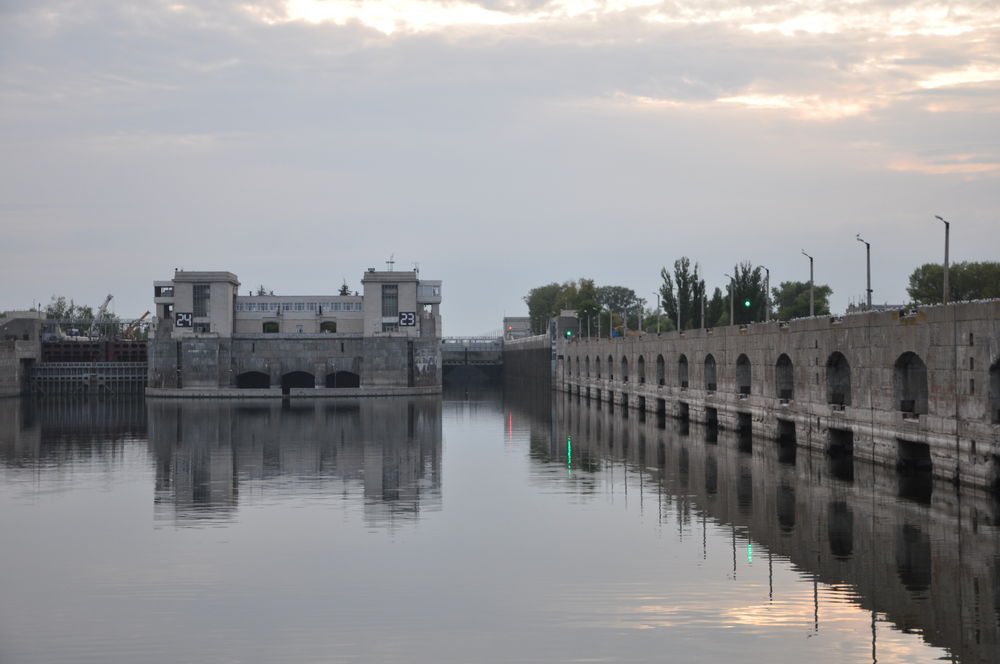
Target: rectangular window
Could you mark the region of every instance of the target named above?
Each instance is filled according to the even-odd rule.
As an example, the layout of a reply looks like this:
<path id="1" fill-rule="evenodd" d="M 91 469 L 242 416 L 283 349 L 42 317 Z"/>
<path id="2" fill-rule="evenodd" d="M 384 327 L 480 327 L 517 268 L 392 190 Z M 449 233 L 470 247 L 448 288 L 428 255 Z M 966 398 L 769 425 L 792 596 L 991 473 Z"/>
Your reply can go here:
<path id="1" fill-rule="evenodd" d="M 282 307 L 281 307 L 283 311 L 291 311 L 293 306 L 292 303 L 285 302 L 287 303 L 282 303 Z"/>
<path id="2" fill-rule="evenodd" d="M 319 307 L 317 303 L 315 302 L 311 302 L 307 303 L 307 309 L 310 311 L 317 311 Z"/>
<path id="3" fill-rule="evenodd" d="M 298 302 L 294 303 L 294 310 L 297 311 L 304 311 L 305 309 L 305 303 L 303 302 Z"/>
<path id="4" fill-rule="evenodd" d="M 382 332 L 398 332 L 398 324 L 394 323 L 382 323 Z"/>
<path id="5" fill-rule="evenodd" d="M 193 317 L 207 317 L 210 291 L 210 284 L 193 284 Z"/>
<path id="6" fill-rule="evenodd" d="M 355 303 L 354 304 L 354 310 L 359 312 L 362 311 L 362 304 L 359 302 Z"/>
<path id="7" fill-rule="evenodd" d="M 387 317 L 391 316 L 394 317 L 398 315 L 398 285 L 382 285 L 382 316 Z"/>

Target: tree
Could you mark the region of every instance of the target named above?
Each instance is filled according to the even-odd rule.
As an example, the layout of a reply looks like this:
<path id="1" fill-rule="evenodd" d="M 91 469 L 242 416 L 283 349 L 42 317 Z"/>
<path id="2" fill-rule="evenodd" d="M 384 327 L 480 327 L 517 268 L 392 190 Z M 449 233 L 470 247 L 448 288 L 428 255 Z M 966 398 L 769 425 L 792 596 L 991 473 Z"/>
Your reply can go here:
<path id="1" fill-rule="evenodd" d="M 774 304 L 777 310 L 776 318 L 784 320 L 809 316 L 809 282 L 787 281 L 782 283 L 777 287 L 772 289 Z M 815 311 L 816 315 L 830 315 L 829 298 L 833 291 L 828 285 L 815 285 L 814 292 Z"/>
<path id="2" fill-rule="evenodd" d="M 555 282 L 531 289 L 528 294 L 523 298 L 528 306 L 532 334 L 542 334 L 546 331 L 549 319 L 558 313 L 556 310 L 557 302 L 561 292 L 561 285 Z"/>
<path id="3" fill-rule="evenodd" d="M 705 322 L 706 327 L 713 327 L 728 325 L 728 310 L 726 306 L 727 301 L 720 288 L 715 287 L 712 297 L 706 305 Z"/>
<path id="4" fill-rule="evenodd" d="M 1000 262 L 960 262 L 949 267 L 949 301 L 956 301 L 1000 298 Z M 908 293 L 915 304 L 941 304 L 943 296 L 943 265 L 930 263 L 922 265 L 914 270 L 909 277 Z"/>
<path id="5" fill-rule="evenodd" d="M 748 260 L 734 266 L 734 281 L 733 285 L 735 300 L 735 305 L 732 309 L 736 324 L 742 324 L 761 321 L 765 320 L 766 302 L 765 284 L 759 267 L 754 267 Z M 725 305 L 729 305 L 728 296 Z"/>
<path id="6" fill-rule="evenodd" d="M 94 321 L 94 312 L 90 306 L 77 306 L 72 299 L 67 300 L 66 296 L 57 296 L 53 295 L 50 302 L 45 308 L 46 318 L 63 322 L 67 328 L 73 328 L 83 331 L 89 330 Z"/>
<path id="7" fill-rule="evenodd" d="M 699 265 L 695 263 L 692 271 L 690 259 L 686 257 L 682 257 L 674 262 L 674 275 L 672 279 L 666 268 L 661 268 L 661 277 L 664 282 L 660 289 L 661 300 L 665 311 L 670 320 L 677 324 L 679 307 L 683 329 L 691 329 L 701 327 L 701 306 L 705 293 L 705 284 L 699 273 Z"/>

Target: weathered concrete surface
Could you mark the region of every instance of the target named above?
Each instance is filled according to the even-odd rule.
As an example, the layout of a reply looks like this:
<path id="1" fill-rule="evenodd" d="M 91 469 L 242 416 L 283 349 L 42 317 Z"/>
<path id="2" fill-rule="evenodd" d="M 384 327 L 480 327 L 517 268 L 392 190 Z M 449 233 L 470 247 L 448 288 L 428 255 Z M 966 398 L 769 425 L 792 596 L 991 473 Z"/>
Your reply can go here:
<path id="1" fill-rule="evenodd" d="M 31 367 L 38 359 L 40 355 L 40 343 L 36 340 L 7 340 L 0 342 L 0 397 L 18 396 L 27 390 Z"/>
<path id="2" fill-rule="evenodd" d="M 1000 301 L 923 308 L 910 312 L 885 312 L 774 323 L 612 339 L 557 341 L 556 388 L 631 407 L 704 422 L 715 419 L 723 429 L 750 425 L 755 435 L 794 437 L 798 444 L 823 450 L 852 436 L 854 455 L 888 464 L 925 462 L 912 454 L 927 449 L 935 476 L 986 487 L 1000 482 L 1000 425 L 993 421 L 1000 404 Z M 836 352 L 846 360 L 848 380 L 836 372 Z M 926 367 L 926 381 L 923 387 L 919 364 Z M 922 361 L 906 365 L 911 353 Z M 683 385 L 685 359 L 687 386 Z"/>
<path id="3" fill-rule="evenodd" d="M 550 335 L 538 335 L 516 339 L 504 340 L 503 350 L 504 382 L 547 383 L 553 379 L 553 349 Z"/>
<path id="4" fill-rule="evenodd" d="M 286 393 L 291 389 L 315 388 L 318 396 L 325 394 L 335 375 L 349 374 L 358 386 L 329 388 L 339 395 L 376 394 L 379 389 L 422 388 L 414 393 L 423 393 L 425 387 L 440 392 L 441 380 L 440 344 L 433 338 L 401 337 L 363 337 L 359 335 L 324 334 L 239 334 L 224 338 L 213 335 L 188 336 L 181 339 L 172 338 L 170 325 L 162 325 L 150 343 L 148 396 L 179 396 L 177 390 L 192 391 L 202 396 L 231 396 L 225 392 L 240 388 L 241 379 L 250 375 L 266 384 L 248 389 L 258 396 Z M 308 386 L 297 382 L 288 389 L 285 379 L 294 373 L 297 380 L 310 380 Z"/>

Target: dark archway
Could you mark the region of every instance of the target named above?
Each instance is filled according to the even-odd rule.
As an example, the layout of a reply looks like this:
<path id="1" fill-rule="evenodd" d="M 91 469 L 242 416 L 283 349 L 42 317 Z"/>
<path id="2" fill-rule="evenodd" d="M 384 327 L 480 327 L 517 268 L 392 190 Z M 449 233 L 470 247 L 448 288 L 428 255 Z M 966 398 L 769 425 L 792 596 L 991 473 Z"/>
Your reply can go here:
<path id="1" fill-rule="evenodd" d="M 708 354 L 705 358 L 704 363 L 704 370 L 705 390 L 714 392 L 717 388 L 717 375 L 716 362 L 714 357 L 712 354 Z"/>
<path id="2" fill-rule="evenodd" d="M 327 374 L 325 378 L 325 386 L 328 388 L 355 388 L 360 387 L 360 375 L 349 371 L 336 371 Z"/>
<path id="3" fill-rule="evenodd" d="M 315 388 L 315 379 L 314 375 L 308 372 L 300 371 L 293 371 L 283 375 L 281 380 L 282 394 L 289 394 L 291 388 Z"/>
<path id="4" fill-rule="evenodd" d="M 337 333 L 337 323 L 334 321 L 323 321 L 320 325 L 320 333 Z"/>
<path id="5" fill-rule="evenodd" d="M 794 378 L 793 365 L 788 355 L 783 353 L 778 358 L 775 367 L 775 373 L 776 395 L 780 400 L 787 401 L 791 401 L 794 397 Z"/>
<path id="6" fill-rule="evenodd" d="M 827 374 L 827 403 L 839 406 L 851 406 L 851 372 L 849 363 L 843 354 L 836 351 L 829 356 L 826 364 Z"/>
<path id="7" fill-rule="evenodd" d="M 990 393 L 990 408 L 991 422 L 995 424 L 1000 422 L 1000 359 L 991 366 L 989 373 Z"/>
<path id="8" fill-rule="evenodd" d="M 894 382 L 896 406 L 902 412 L 912 414 L 926 414 L 928 410 L 928 386 L 927 369 L 925 364 L 918 355 L 912 352 L 905 352 L 897 359 L 894 369 Z"/>
<path id="9" fill-rule="evenodd" d="M 678 380 L 680 388 L 687 388 L 689 385 L 689 373 L 688 360 L 684 354 L 681 354 L 678 359 Z"/>
<path id="10" fill-rule="evenodd" d="M 645 362 L 644 357 L 640 355 L 637 361 L 637 368 L 638 382 L 641 384 L 645 384 L 646 380 L 645 373 Z"/>
<path id="11" fill-rule="evenodd" d="M 601 360 L 599 356 L 598 355 L 595 359 L 596 376 L 599 380 L 601 377 Z"/>
<path id="12" fill-rule="evenodd" d="M 262 324 L 262 333 L 279 333 L 279 323 L 272 321 L 267 321 Z"/>
<path id="13" fill-rule="evenodd" d="M 628 382 L 629 378 L 628 366 L 628 362 L 627 357 L 623 356 L 621 360 L 621 380 L 624 382 Z"/>
<path id="14" fill-rule="evenodd" d="M 590 370 L 590 360 L 589 356 L 585 356 L 585 375 L 588 379 L 591 375 Z"/>
<path id="15" fill-rule="evenodd" d="M 656 375 L 657 385 L 661 385 L 661 386 L 665 384 L 665 362 L 664 358 L 662 354 L 657 356 L 656 365 Z"/>
<path id="16" fill-rule="evenodd" d="M 236 376 L 236 387 L 242 389 L 265 389 L 270 387 L 270 379 L 267 373 L 255 371 L 247 371 Z"/>
<path id="17" fill-rule="evenodd" d="M 575 359 L 574 376 L 575 374 L 578 378 L 580 375 L 580 359 L 578 355 Z"/>
<path id="18" fill-rule="evenodd" d="M 609 355 L 607 358 L 608 379 L 613 381 L 614 377 L 613 371 L 614 361 L 613 356 Z"/>
<path id="19" fill-rule="evenodd" d="M 736 374 L 737 392 L 741 395 L 747 395 L 751 394 L 751 364 L 747 354 L 740 354 L 736 362 Z"/>

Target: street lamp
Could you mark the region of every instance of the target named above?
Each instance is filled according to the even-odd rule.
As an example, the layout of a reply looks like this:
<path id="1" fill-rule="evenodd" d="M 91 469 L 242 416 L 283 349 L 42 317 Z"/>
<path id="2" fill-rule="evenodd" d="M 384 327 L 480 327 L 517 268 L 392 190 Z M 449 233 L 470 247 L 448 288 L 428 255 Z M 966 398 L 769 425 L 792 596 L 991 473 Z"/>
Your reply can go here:
<path id="1" fill-rule="evenodd" d="M 730 279 L 730 321 L 730 325 L 735 325 L 734 314 L 735 283 L 735 279 L 727 273 L 723 274 Z"/>
<path id="2" fill-rule="evenodd" d="M 809 258 L 810 266 L 810 317 L 815 316 L 814 297 L 814 261 L 813 257 L 806 253 L 803 248 L 802 254 Z"/>
<path id="3" fill-rule="evenodd" d="M 764 266 L 757 266 L 761 269 L 764 269 L 766 274 L 765 283 L 765 322 L 769 322 L 770 308 L 770 293 L 769 280 L 770 276 L 769 269 Z"/>
<path id="4" fill-rule="evenodd" d="M 949 241 L 950 223 L 940 216 L 936 215 L 934 216 L 945 224 L 945 250 L 944 261 L 943 284 L 943 303 L 947 306 L 949 299 Z"/>
<path id="5" fill-rule="evenodd" d="M 872 307 L 871 271 L 870 270 L 870 243 L 864 240 L 859 233 L 856 236 L 857 241 L 864 243 L 866 246 L 866 256 L 867 278 L 867 287 L 866 291 L 867 295 L 867 311 L 871 311 Z"/>

